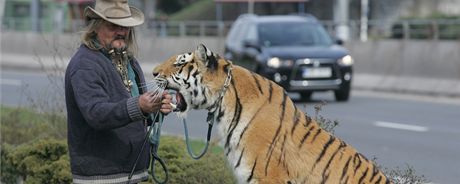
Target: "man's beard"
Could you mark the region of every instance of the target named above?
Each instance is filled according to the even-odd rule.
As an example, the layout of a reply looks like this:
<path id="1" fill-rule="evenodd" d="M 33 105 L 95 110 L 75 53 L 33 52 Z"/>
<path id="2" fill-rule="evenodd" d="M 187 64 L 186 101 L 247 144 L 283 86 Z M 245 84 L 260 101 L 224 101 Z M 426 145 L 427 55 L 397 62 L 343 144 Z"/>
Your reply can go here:
<path id="1" fill-rule="evenodd" d="M 110 44 L 106 46 L 107 50 L 113 50 L 117 53 L 121 53 L 127 50 L 127 41 L 125 36 L 121 35 L 117 35 L 110 43 Z M 120 48 L 114 47 L 114 42 L 118 40 L 122 40 L 124 43 L 124 45 Z"/>

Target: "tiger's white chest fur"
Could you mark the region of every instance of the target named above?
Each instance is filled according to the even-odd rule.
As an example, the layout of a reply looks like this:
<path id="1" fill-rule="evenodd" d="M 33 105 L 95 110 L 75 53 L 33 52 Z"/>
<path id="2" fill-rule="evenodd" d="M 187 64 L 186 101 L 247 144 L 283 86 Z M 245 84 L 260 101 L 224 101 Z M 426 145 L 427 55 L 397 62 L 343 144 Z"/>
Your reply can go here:
<path id="1" fill-rule="evenodd" d="M 244 150 L 241 145 L 243 142 L 241 141 L 242 135 L 247 127 L 250 120 L 250 118 L 245 118 L 244 113 L 240 116 L 242 117 L 238 122 L 238 124 L 234 127 L 232 126 L 233 114 L 228 112 L 227 114 L 223 116 L 220 122 L 217 122 L 218 126 L 217 127 L 221 142 L 222 147 L 224 147 L 224 153 L 227 159 L 229 167 L 233 170 L 236 177 L 239 183 L 248 183 L 247 180 L 250 177 L 252 169 L 250 165 L 253 163 L 247 163 L 247 159 L 245 159 Z M 230 137 L 230 132 L 232 132 Z M 254 183 L 255 181 L 250 182 Z"/>

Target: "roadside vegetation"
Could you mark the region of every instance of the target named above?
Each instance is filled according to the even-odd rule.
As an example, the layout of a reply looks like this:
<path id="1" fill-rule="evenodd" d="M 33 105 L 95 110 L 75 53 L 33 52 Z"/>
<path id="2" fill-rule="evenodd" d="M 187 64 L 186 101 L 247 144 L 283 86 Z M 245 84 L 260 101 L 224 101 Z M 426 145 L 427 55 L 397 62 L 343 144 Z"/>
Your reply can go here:
<path id="1" fill-rule="evenodd" d="M 65 132 L 67 132 L 65 116 L 53 117 L 53 121 L 50 121 L 48 114 L 37 112 L 31 109 L 1 106 L 1 120 L 2 125 L 1 130 L 1 182 L 5 184 L 14 184 L 21 180 L 25 183 L 72 183 L 71 179 L 69 159 Z M 164 160 L 168 169 L 170 183 L 183 183 L 187 184 L 202 183 L 237 183 L 231 170 L 227 165 L 223 150 L 216 142 L 212 142 L 210 148 L 204 157 L 198 160 L 194 160 L 188 155 L 184 141 L 182 137 L 170 136 L 162 136 L 158 153 Z M 427 183 L 428 181 L 425 176 L 417 174 L 414 168 L 409 165 L 392 169 L 379 166 L 389 177 L 394 179 L 394 184 L 404 184 Z M 320 111 L 324 104 L 318 104 L 315 108 L 316 112 L 315 119 L 323 128 L 332 133 L 339 122 L 329 120 L 320 115 Z M 192 146 L 197 153 L 205 144 L 200 141 L 192 141 Z M 156 165 L 155 174 L 160 180 L 164 179 L 164 174 L 158 163 Z M 150 177 L 150 181 L 145 183 L 151 183 L 154 181 Z"/>

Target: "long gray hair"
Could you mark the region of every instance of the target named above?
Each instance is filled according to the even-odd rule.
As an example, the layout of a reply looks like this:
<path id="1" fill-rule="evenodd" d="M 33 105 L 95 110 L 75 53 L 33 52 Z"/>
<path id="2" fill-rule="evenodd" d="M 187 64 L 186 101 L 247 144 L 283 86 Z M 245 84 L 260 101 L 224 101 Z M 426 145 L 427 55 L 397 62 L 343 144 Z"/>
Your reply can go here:
<path id="1" fill-rule="evenodd" d="M 96 30 L 107 21 L 103 20 L 105 19 L 92 19 L 88 20 L 87 25 L 81 38 L 82 43 L 86 45 L 89 48 L 93 50 L 98 50 L 102 48 L 103 48 L 103 46 L 95 41 L 97 35 Z M 138 47 L 135 34 L 135 30 L 132 26 L 130 29 L 129 27 L 129 32 L 127 38 L 127 47 L 128 55 L 133 56 L 137 56 L 138 52 Z"/>

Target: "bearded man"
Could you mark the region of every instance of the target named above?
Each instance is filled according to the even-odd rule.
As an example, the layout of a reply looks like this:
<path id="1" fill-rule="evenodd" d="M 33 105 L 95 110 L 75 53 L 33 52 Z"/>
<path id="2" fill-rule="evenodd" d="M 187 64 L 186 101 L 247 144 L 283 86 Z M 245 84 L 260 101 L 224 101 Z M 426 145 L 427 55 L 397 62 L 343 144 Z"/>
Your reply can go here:
<path id="1" fill-rule="evenodd" d="M 68 142 L 73 183 L 137 183 L 148 178 L 147 170 L 150 158 L 148 144 L 142 149 L 144 138 L 147 132 L 146 127 L 152 121 L 147 114 L 159 111 L 166 114 L 171 112 L 171 96 L 165 93 L 156 98 L 155 92 L 147 92 L 142 69 L 134 56 L 138 53 L 134 28 L 144 22 L 144 14 L 136 8 L 129 6 L 127 0 L 96 0 L 94 7 L 86 7 L 85 12 L 87 28 L 82 37 L 82 43 L 68 65 L 65 76 L 65 91 L 68 121 Z M 140 156 L 131 179 L 127 179 L 139 153 Z"/>

